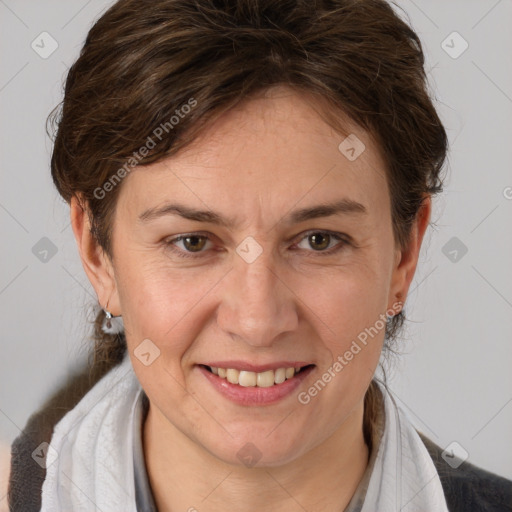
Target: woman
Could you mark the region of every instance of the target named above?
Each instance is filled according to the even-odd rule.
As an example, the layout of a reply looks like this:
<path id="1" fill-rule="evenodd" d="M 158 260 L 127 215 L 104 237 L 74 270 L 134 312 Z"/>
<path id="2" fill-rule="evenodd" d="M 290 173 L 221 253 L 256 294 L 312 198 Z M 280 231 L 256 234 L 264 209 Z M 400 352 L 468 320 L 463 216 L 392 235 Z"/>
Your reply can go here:
<path id="1" fill-rule="evenodd" d="M 82 263 L 101 305 L 96 324 L 96 342 L 92 370 L 46 406 L 14 444 L 10 496 L 12 510 L 76 511 L 185 510 L 293 511 L 509 510 L 512 488 L 509 481 L 463 462 L 455 468 L 440 457 L 441 449 L 413 428 L 375 374 L 383 350 L 387 350 L 404 322 L 403 308 L 430 218 L 432 197 L 442 190 L 442 170 L 447 148 L 446 134 L 426 90 L 423 53 L 417 36 L 383 0 L 321 2 L 122 0 L 113 5 L 92 27 L 79 58 L 69 71 L 52 159 L 52 176 L 61 196 L 70 203 L 72 224 Z"/>

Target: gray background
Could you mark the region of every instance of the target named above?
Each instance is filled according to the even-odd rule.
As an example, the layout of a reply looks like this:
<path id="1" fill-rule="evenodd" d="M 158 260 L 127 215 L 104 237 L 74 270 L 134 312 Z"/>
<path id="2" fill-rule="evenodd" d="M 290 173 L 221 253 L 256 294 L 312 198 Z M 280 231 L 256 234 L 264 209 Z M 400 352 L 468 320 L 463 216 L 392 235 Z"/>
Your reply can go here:
<path id="1" fill-rule="evenodd" d="M 437 225 L 429 229 L 413 285 L 407 300 L 407 340 L 401 344 L 402 355 L 388 371 L 390 386 L 415 425 L 444 448 L 455 440 L 469 455 L 470 461 L 512 479 L 512 371 L 512 273 L 510 269 L 512 250 L 512 152 L 512 34 L 507 26 L 512 16 L 512 0 L 402 1 L 398 3 L 404 8 L 425 46 L 431 87 L 451 142 L 445 193 L 435 201 L 433 219 Z M 65 72 L 77 56 L 90 25 L 110 3 L 103 0 L 32 1 L 24 0 L 0 0 L 1 67 L 0 71 L 1 149 L 0 227 L 1 244 L 0 299 L 1 330 L 0 385 L 0 439 L 6 446 L 17 436 L 29 416 L 87 354 L 87 336 L 95 297 L 81 266 L 69 222 L 69 210 L 54 190 L 49 171 L 51 144 L 45 133 L 45 118 L 60 100 Z M 46 30 L 58 43 L 56 51 L 45 60 L 31 48 L 32 40 L 42 46 L 40 34 Z M 55 245 L 56 255 L 40 253 L 43 236 Z M 470 45 L 459 57 L 464 43 L 454 30 Z M 0 508 L 6 502 L 0 490 Z M 44 49 L 51 48 L 48 38 Z"/>

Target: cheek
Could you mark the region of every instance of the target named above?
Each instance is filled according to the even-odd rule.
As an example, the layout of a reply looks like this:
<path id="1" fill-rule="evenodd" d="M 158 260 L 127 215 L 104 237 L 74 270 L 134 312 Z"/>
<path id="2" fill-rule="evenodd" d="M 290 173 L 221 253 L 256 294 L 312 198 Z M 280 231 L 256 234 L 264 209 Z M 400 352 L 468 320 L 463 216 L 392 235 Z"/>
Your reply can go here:
<path id="1" fill-rule="evenodd" d="M 386 320 L 387 281 L 366 267 L 365 272 L 339 272 L 330 276 L 316 294 L 304 292 L 304 302 L 311 305 L 312 314 L 310 318 L 314 322 L 326 355 L 322 360 L 316 378 L 298 397 L 298 401 L 312 418 L 331 432 L 343 422 L 357 404 L 361 401 L 372 379 L 379 361 L 385 334 Z"/>
<path id="2" fill-rule="evenodd" d="M 185 269 L 172 268 L 164 257 L 142 252 L 135 252 L 126 256 L 118 262 L 118 287 L 120 302 L 124 317 L 128 345 L 133 351 L 142 340 L 150 339 L 160 348 L 164 359 L 170 352 L 174 360 L 169 362 L 171 367 L 176 365 L 175 361 L 181 357 L 196 334 L 195 329 L 199 326 L 198 315 L 204 315 L 204 300 L 222 277 L 221 270 L 206 271 L 205 268 Z"/>
<path id="3" fill-rule="evenodd" d="M 352 341 L 368 328 L 375 327 L 380 331 L 384 331 L 381 319 L 387 308 L 387 301 L 390 282 L 389 273 L 384 262 L 375 259 L 371 264 L 367 258 L 364 262 L 357 262 L 342 268 L 334 268 L 324 272 L 319 272 L 311 278 L 297 281 L 297 294 L 313 314 L 309 316 L 317 327 L 325 344 L 330 350 L 334 357 L 345 352 Z"/>

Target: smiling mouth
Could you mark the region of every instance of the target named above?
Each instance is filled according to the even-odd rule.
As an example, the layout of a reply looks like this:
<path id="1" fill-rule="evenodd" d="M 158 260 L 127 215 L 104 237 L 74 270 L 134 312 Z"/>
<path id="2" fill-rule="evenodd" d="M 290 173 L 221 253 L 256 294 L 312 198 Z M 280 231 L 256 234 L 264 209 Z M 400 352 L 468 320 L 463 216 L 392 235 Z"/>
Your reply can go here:
<path id="1" fill-rule="evenodd" d="M 268 370 L 261 372 L 256 372 L 241 370 L 230 368 L 221 368 L 204 365 L 199 365 L 211 373 L 227 381 L 232 384 L 238 385 L 244 387 L 255 387 L 266 388 L 275 386 L 283 383 L 287 380 L 293 379 L 297 375 L 316 365 L 310 364 L 300 367 L 278 368 L 274 370 Z"/>

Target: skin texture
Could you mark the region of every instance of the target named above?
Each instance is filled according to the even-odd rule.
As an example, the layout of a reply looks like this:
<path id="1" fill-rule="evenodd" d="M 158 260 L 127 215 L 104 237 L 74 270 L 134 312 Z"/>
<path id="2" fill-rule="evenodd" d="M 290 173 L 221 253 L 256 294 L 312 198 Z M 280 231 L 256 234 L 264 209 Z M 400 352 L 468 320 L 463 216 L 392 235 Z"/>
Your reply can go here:
<path id="1" fill-rule="evenodd" d="M 134 170 L 123 180 L 114 220 L 112 262 L 90 236 L 87 216 L 74 198 L 71 205 L 72 224 L 85 270 L 103 306 L 124 319 L 129 353 L 137 376 L 151 403 L 144 429 L 144 449 L 151 485 L 159 510 L 221 511 L 228 505 L 239 511 L 342 510 L 349 502 L 365 470 L 369 454 L 362 433 L 363 400 L 378 363 L 384 338 L 384 328 L 305 406 L 297 401 L 298 392 L 307 390 L 346 351 L 361 332 L 370 327 L 408 291 L 432 208 L 427 197 L 413 228 L 409 246 L 400 251 L 394 241 L 385 166 L 376 143 L 369 134 L 345 118 L 346 134 L 355 134 L 367 147 L 355 161 L 350 161 L 337 148 L 347 135 L 339 134 L 323 120 L 312 99 L 286 87 L 277 87 L 218 118 L 191 146 L 167 160 Z M 258 364 L 284 360 L 305 360 L 317 366 L 300 388 L 276 404 L 261 407 L 236 405 L 218 393 L 199 371 L 196 364 L 237 358 Z M 138 218 L 144 211 L 173 201 L 195 208 L 216 211 L 236 223 L 230 228 L 169 215 L 143 222 Z M 290 211 L 344 198 L 364 204 L 367 214 L 348 213 L 287 224 Z M 133 354 L 143 339 L 149 339 L 160 349 L 160 356 L 146 367 Z M 263 252 L 250 264 L 235 251 L 247 236 L 255 238 Z M 170 245 L 171 237 L 192 232 L 210 236 L 199 253 L 182 241 Z M 328 255 L 322 253 L 343 242 L 333 237 L 324 244 L 307 236 L 326 229 L 350 237 L 340 250 Z M 236 455 L 247 442 L 253 443 L 262 455 L 255 467 L 245 467 Z M 188 252 L 197 257 L 180 258 L 171 250 Z"/>

